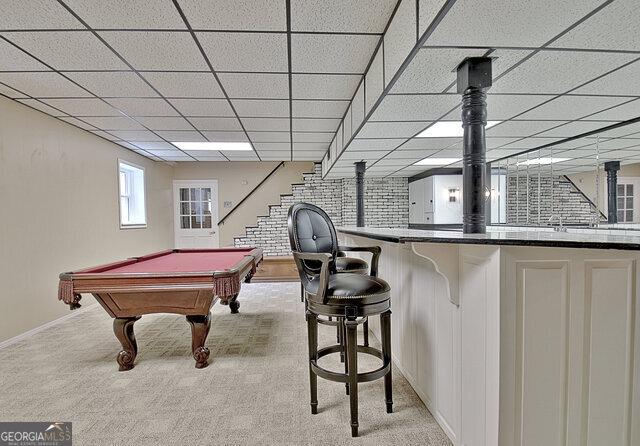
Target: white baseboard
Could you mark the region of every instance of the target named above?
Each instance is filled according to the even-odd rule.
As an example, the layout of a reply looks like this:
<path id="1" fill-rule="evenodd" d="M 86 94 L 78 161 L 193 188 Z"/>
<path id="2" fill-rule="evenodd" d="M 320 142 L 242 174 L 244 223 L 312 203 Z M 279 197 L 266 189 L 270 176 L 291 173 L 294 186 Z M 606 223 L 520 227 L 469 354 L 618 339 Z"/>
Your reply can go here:
<path id="1" fill-rule="evenodd" d="M 54 326 L 69 319 L 77 316 L 89 310 L 98 305 L 99 303 L 95 302 L 88 305 L 83 305 L 83 307 L 79 309 L 71 311 L 70 313 L 61 317 L 48 322 L 40 326 L 34 328 L 4 341 L 0 342 L 0 349 L 7 347 L 13 344 L 31 336 L 50 327 Z"/>

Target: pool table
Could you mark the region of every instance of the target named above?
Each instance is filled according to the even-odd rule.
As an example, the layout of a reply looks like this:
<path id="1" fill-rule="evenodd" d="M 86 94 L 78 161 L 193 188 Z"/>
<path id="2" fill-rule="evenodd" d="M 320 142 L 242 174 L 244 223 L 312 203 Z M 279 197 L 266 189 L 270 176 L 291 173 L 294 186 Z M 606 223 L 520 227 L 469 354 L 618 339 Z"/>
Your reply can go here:
<path id="1" fill-rule="evenodd" d="M 249 282 L 262 258 L 262 248 L 223 248 L 219 249 L 180 249 L 168 250 L 104 265 L 60 274 L 58 298 L 73 309 L 78 308 L 82 293 L 91 293 L 114 320 L 113 329 L 122 346 L 122 351 L 116 356 L 120 371 L 132 370 L 137 353 L 137 344 L 132 325 L 145 314 L 158 313 L 172 313 L 185 315 L 191 327 L 193 356 L 196 361 L 196 369 L 208 366 L 209 349 L 204 345 L 210 328 L 210 309 L 217 300 L 230 307 L 232 313 L 237 313 L 240 305 L 237 299 L 242 281 Z"/>

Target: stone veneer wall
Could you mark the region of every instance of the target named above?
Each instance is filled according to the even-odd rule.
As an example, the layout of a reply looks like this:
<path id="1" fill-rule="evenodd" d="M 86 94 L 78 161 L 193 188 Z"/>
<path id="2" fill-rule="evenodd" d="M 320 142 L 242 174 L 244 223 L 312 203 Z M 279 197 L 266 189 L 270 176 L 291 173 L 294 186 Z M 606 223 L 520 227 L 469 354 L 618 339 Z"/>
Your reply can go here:
<path id="1" fill-rule="evenodd" d="M 325 210 L 336 226 L 356 225 L 355 201 L 355 179 L 321 179 L 321 164 L 315 164 L 314 172 L 305 174 L 303 183 L 293 185 L 291 194 L 281 195 L 281 204 L 271 205 L 269 215 L 258 218 L 257 225 L 245 229 L 245 236 L 234 237 L 234 245 L 238 247 L 247 246 L 258 246 L 263 248 L 265 255 L 276 256 L 290 255 L 290 248 L 287 230 L 287 214 L 290 206 L 294 203 L 302 201 L 312 203 Z M 365 225 L 376 227 L 408 227 L 408 178 L 367 178 L 365 182 Z"/>
<path id="2" fill-rule="evenodd" d="M 545 226 L 552 215 L 560 215 L 564 224 L 588 224 L 596 214 L 595 209 L 576 187 L 563 176 L 553 176 L 546 175 L 540 177 L 540 194 L 542 198 L 540 205 L 540 223 Z M 538 175 L 531 175 L 527 185 L 527 179 L 524 175 L 519 177 L 513 176 L 508 177 L 507 224 L 521 224 L 538 225 Z M 527 223 L 527 198 L 529 205 L 529 220 Z"/>

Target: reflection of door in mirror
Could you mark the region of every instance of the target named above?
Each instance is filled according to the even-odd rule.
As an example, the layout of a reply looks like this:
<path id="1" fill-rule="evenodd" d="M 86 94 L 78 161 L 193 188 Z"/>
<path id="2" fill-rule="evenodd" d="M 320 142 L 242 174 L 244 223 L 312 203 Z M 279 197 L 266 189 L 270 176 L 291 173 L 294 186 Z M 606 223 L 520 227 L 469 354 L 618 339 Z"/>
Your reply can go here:
<path id="1" fill-rule="evenodd" d="M 638 189 L 640 186 L 640 178 L 624 177 L 618 178 L 617 191 L 617 211 L 618 223 L 627 223 L 640 222 L 640 216 L 637 211 L 639 198 Z"/>
<path id="2" fill-rule="evenodd" d="M 218 217 L 217 212 L 217 181 L 174 181 L 175 248 L 213 248 L 219 246 L 217 230 Z"/>

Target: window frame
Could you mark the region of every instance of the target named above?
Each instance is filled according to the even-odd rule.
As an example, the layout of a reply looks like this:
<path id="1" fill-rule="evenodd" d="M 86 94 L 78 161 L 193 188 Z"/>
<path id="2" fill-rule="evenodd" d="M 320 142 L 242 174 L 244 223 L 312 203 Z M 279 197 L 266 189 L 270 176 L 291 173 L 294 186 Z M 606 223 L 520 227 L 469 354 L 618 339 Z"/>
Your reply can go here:
<path id="1" fill-rule="evenodd" d="M 148 227 L 147 208 L 147 190 L 146 171 L 145 167 L 124 159 L 118 158 L 116 163 L 117 179 L 117 197 L 118 217 L 119 229 L 145 229 Z M 143 208 L 144 216 L 144 223 L 133 223 L 131 224 L 123 223 L 122 216 L 121 200 L 123 196 L 122 194 L 120 177 L 122 164 L 131 168 L 142 170 L 143 182 L 142 188 L 144 204 Z M 131 194 L 129 190 L 128 198 L 129 206 L 131 205 Z"/>

